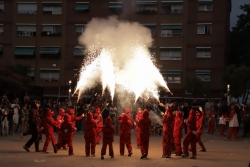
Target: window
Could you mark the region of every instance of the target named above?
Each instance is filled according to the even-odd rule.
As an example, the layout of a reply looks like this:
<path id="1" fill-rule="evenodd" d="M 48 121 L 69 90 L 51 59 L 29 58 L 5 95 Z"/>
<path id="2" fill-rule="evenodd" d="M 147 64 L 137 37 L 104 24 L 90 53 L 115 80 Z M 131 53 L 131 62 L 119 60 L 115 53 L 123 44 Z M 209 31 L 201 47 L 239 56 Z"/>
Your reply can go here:
<path id="1" fill-rule="evenodd" d="M 0 35 L 3 34 L 4 30 L 4 28 L 3 24 L 0 24 Z"/>
<path id="2" fill-rule="evenodd" d="M 60 69 L 54 69 L 44 68 L 40 68 L 40 79 L 43 81 L 59 81 L 60 75 Z"/>
<path id="3" fill-rule="evenodd" d="M 17 24 L 17 35 L 20 36 L 30 36 L 28 37 L 36 36 L 36 25 L 34 24 L 27 24 L 23 25 L 21 24 Z"/>
<path id="4" fill-rule="evenodd" d="M 199 58 L 210 58 L 211 56 L 211 47 L 197 47 L 196 50 L 196 57 Z"/>
<path id="5" fill-rule="evenodd" d="M 44 36 L 61 36 L 61 25 L 42 25 L 42 31 L 41 35 Z"/>
<path id="6" fill-rule="evenodd" d="M 156 14 L 157 12 L 157 1 L 147 1 L 145 2 L 141 1 L 137 1 L 136 4 L 136 10 L 137 14 Z"/>
<path id="7" fill-rule="evenodd" d="M 197 34 L 212 34 L 212 24 L 210 23 L 200 23 L 202 24 L 197 24 Z"/>
<path id="8" fill-rule="evenodd" d="M 196 77 L 200 79 L 202 81 L 208 81 L 206 82 L 210 81 L 210 70 L 196 70 Z"/>
<path id="9" fill-rule="evenodd" d="M 169 37 L 182 36 L 182 25 L 174 24 L 176 25 L 161 25 L 161 37 Z"/>
<path id="10" fill-rule="evenodd" d="M 48 57 L 52 58 L 55 57 L 59 57 L 60 55 L 60 47 L 58 46 L 41 46 L 40 51 L 40 55 L 43 57 Z"/>
<path id="11" fill-rule="evenodd" d="M 3 12 L 4 10 L 4 2 L 0 2 L 0 12 Z"/>
<path id="12" fill-rule="evenodd" d="M 15 57 L 20 58 L 35 57 L 35 46 L 16 46 L 15 49 L 14 53 Z"/>
<path id="13" fill-rule="evenodd" d="M 43 9 L 43 14 L 59 15 L 62 14 L 62 3 L 60 2 L 53 2 L 49 3 L 49 2 L 44 3 L 43 1 L 42 5 Z"/>
<path id="14" fill-rule="evenodd" d="M 3 47 L 4 46 L 0 45 L 0 55 L 4 54 L 3 53 Z"/>
<path id="15" fill-rule="evenodd" d="M 178 14 L 183 13 L 183 1 L 162 1 L 162 13 L 167 14 Z"/>
<path id="16" fill-rule="evenodd" d="M 214 7 L 212 5 L 213 1 L 211 0 L 199 0 L 198 3 L 198 11 L 212 11 L 212 7 Z"/>
<path id="17" fill-rule="evenodd" d="M 76 24 L 75 27 L 75 33 L 78 34 L 82 34 L 84 31 L 86 27 L 86 25 L 84 24 Z"/>
<path id="18" fill-rule="evenodd" d="M 18 3 L 20 2 L 18 2 L 17 7 L 17 13 L 20 14 L 37 14 L 37 3 L 35 2 L 25 2 L 27 3 L 23 2 Z"/>
<path id="19" fill-rule="evenodd" d="M 76 12 L 89 12 L 89 2 L 76 2 L 75 9 Z"/>
<path id="20" fill-rule="evenodd" d="M 121 2 L 109 2 L 109 11 L 113 13 L 121 13 L 123 9 L 123 3 Z"/>
<path id="21" fill-rule="evenodd" d="M 181 83 L 181 70 L 168 70 L 167 73 L 167 82 L 170 83 Z"/>
<path id="22" fill-rule="evenodd" d="M 178 47 L 171 48 L 165 47 L 161 47 L 160 50 L 160 60 L 181 60 L 182 48 Z"/>
<path id="23" fill-rule="evenodd" d="M 143 26 L 147 27 L 149 30 L 150 28 L 151 34 L 152 37 L 156 37 L 157 33 L 157 25 L 155 24 L 143 24 Z"/>
<path id="24" fill-rule="evenodd" d="M 35 80 L 35 69 L 33 68 L 31 68 L 28 74 L 28 76 L 32 82 L 33 81 Z"/>
<path id="25" fill-rule="evenodd" d="M 85 48 L 81 47 L 75 47 L 74 50 L 74 54 L 73 52 L 74 56 L 85 56 L 86 54 Z"/>

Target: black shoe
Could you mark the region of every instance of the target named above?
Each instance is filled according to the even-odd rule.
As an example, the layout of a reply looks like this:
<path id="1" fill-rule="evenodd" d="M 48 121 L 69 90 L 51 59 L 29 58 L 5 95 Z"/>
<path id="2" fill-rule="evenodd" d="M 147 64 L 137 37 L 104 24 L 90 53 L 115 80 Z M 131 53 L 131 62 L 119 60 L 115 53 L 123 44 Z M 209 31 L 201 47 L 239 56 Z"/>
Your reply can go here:
<path id="1" fill-rule="evenodd" d="M 134 153 L 131 152 L 129 152 L 128 156 L 130 156 Z"/>
<path id="2" fill-rule="evenodd" d="M 162 155 L 161 158 L 166 158 L 168 156 L 166 155 Z"/>
<path id="3" fill-rule="evenodd" d="M 53 145 L 54 151 L 54 153 L 57 153 L 58 149 L 57 150 L 57 145 L 55 145 L 54 147 Z"/>
<path id="4" fill-rule="evenodd" d="M 146 157 L 146 153 L 143 153 L 141 157 L 141 159 L 145 158 Z"/>
<path id="5" fill-rule="evenodd" d="M 69 156 L 73 156 L 74 154 L 75 153 L 71 153 L 70 155 L 69 153 Z"/>
<path id="6" fill-rule="evenodd" d="M 188 157 L 191 159 L 196 159 L 196 156 L 190 156 L 192 157 Z"/>
<path id="7" fill-rule="evenodd" d="M 170 157 L 172 156 L 168 155 L 164 158 L 172 158 Z"/>
<path id="8" fill-rule="evenodd" d="M 124 154 L 120 154 L 120 156 L 124 156 Z"/>
<path id="9" fill-rule="evenodd" d="M 95 154 L 91 154 L 91 156 L 95 157 Z"/>
<path id="10" fill-rule="evenodd" d="M 189 155 L 185 154 L 180 155 L 184 158 L 189 157 L 187 156 Z"/>
<path id="11" fill-rule="evenodd" d="M 200 150 L 200 152 L 206 152 L 206 149 L 202 149 L 204 150 Z"/>
<path id="12" fill-rule="evenodd" d="M 28 147 L 27 146 L 23 146 L 24 149 L 28 152 L 30 152 Z"/>
<path id="13" fill-rule="evenodd" d="M 104 160 L 104 156 L 102 155 L 101 154 L 101 159 Z"/>
<path id="14" fill-rule="evenodd" d="M 114 158 L 114 156 L 111 156 L 111 158 Z"/>

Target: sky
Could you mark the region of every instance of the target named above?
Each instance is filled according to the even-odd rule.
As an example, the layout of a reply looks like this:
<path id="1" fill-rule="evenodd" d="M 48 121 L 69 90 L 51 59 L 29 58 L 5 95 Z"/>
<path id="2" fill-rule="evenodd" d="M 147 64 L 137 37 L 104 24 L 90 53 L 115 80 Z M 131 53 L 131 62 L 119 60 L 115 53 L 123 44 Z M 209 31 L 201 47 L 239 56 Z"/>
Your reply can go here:
<path id="1" fill-rule="evenodd" d="M 230 27 L 236 26 L 234 25 L 236 24 L 238 19 L 237 16 L 238 15 L 242 14 L 244 12 L 238 7 L 241 5 L 246 4 L 250 4 L 250 0 L 232 0 L 232 8 L 230 16 Z"/>

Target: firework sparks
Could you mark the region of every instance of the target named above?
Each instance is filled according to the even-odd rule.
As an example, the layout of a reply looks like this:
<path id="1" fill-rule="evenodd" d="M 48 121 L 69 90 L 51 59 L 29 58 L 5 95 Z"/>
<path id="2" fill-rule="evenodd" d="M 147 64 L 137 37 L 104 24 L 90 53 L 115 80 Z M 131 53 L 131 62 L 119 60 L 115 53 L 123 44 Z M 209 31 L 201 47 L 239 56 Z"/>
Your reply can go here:
<path id="1" fill-rule="evenodd" d="M 102 83 L 103 92 L 108 89 L 112 98 L 114 97 L 115 91 L 118 86 L 122 88 L 125 91 L 134 94 L 135 98 L 135 102 L 140 96 L 148 97 L 152 96 L 158 99 L 158 87 L 163 87 L 170 92 L 162 76 L 159 71 L 153 63 L 148 49 L 152 45 L 152 40 L 150 30 L 137 23 L 131 23 L 119 21 L 114 17 L 107 19 L 93 19 L 87 26 L 84 33 L 79 39 L 80 43 L 86 46 L 88 55 L 85 59 L 84 64 L 80 72 L 79 79 L 74 93 L 78 93 L 78 98 L 88 89 L 95 87 L 98 83 Z"/>

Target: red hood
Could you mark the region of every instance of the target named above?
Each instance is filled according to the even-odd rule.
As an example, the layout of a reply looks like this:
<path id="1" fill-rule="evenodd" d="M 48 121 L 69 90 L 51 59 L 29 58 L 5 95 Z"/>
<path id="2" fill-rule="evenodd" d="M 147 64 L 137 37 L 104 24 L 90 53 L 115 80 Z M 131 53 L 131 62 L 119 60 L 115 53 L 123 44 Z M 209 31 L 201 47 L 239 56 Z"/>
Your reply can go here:
<path id="1" fill-rule="evenodd" d="M 109 117 L 107 117 L 105 121 L 105 125 L 108 126 L 112 126 L 112 119 Z"/>
<path id="2" fill-rule="evenodd" d="M 68 110 L 69 115 L 70 114 L 74 114 L 74 109 L 70 108 Z"/>
<path id="3" fill-rule="evenodd" d="M 64 122 L 68 123 L 69 121 L 70 123 L 71 117 L 70 115 L 66 113 L 64 116 Z"/>
<path id="4" fill-rule="evenodd" d="M 128 107 L 126 107 L 124 113 L 128 114 L 130 112 L 130 108 Z"/>
<path id="5" fill-rule="evenodd" d="M 130 119 L 129 118 L 128 114 L 123 114 L 122 119 L 125 123 L 126 122 Z"/>
<path id="6" fill-rule="evenodd" d="M 181 118 L 182 118 L 182 114 L 183 115 L 181 111 L 177 111 L 176 113 L 176 117 Z"/>
<path id="7" fill-rule="evenodd" d="M 147 118 L 149 118 L 149 114 L 148 110 L 144 109 L 146 110 L 144 110 L 142 115 L 144 119 Z"/>
<path id="8" fill-rule="evenodd" d="M 46 111 L 46 117 L 52 117 L 54 113 L 51 109 L 47 108 Z"/>
<path id="9" fill-rule="evenodd" d="M 195 117 L 196 113 L 197 112 L 191 109 L 189 115 L 190 116 Z"/>
<path id="10" fill-rule="evenodd" d="M 65 110 L 61 108 L 60 107 L 58 115 L 63 116 L 65 112 Z"/>
<path id="11" fill-rule="evenodd" d="M 100 114 L 100 108 L 98 106 L 95 110 L 95 113 Z"/>
<path id="12" fill-rule="evenodd" d="M 91 112 L 89 112 L 88 111 L 86 120 L 90 120 L 93 119 L 93 116 Z"/>

